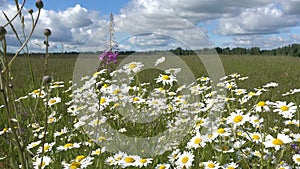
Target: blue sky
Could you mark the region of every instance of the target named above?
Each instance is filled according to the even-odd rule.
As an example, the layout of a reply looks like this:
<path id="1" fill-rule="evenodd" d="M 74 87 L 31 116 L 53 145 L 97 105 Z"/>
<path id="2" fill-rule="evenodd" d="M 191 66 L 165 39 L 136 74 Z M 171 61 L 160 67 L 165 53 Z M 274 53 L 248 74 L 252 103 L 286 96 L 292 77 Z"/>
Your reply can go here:
<path id="1" fill-rule="evenodd" d="M 244 47 L 248 48 L 256 46 L 265 49 L 275 48 L 287 45 L 293 43 L 300 43 L 300 11 L 298 8 L 300 5 L 300 0 L 186 0 L 103 0 L 99 1 L 93 0 L 44 0 L 45 7 L 42 12 L 38 27 L 29 44 L 32 51 L 42 50 L 41 45 L 43 41 L 42 33 L 44 28 L 48 28 L 52 30 L 51 43 L 51 51 L 58 51 L 103 50 L 107 36 L 107 31 L 108 17 L 110 12 L 114 13 L 115 21 L 115 41 L 123 40 L 119 47 L 123 50 L 145 50 L 166 49 L 175 48 L 179 46 L 184 46 L 188 48 L 199 48 L 208 46 L 233 47 Z M 6 12 L 10 17 L 15 13 L 14 4 L 9 0 L 0 0 L 0 10 Z M 8 29 L 8 38 L 10 46 L 17 48 L 18 44 L 14 38 L 13 32 Z M 34 4 L 36 0 L 27 0 L 24 11 L 30 8 L 36 10 Z M 24 12 L 25 17 L 26 31 L 29 31 L 31 22 L 28 14 Z M 209 39 L 206 39 L 198 33 L 199 31 L 205 34 Z M 5 22 L 4 17 L 0 15 L 0 21 Z"/>

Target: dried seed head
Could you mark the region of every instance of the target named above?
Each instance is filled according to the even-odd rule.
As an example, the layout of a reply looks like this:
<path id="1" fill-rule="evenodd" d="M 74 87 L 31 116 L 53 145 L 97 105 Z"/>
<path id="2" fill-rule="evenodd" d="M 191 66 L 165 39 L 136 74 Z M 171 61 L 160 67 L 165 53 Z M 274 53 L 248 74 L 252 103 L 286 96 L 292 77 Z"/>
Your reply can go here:
<path id="1" fill-rule="evenodd" d="M 49 29 L 45 29 L 44 31 L 44 35 L 48 37 L 49 36 L 51 36 L 51 30 Z"/>
<path id="2" fill-rule="evenodd" d="M 38 9 L 40 9 L 44 7 L 43 1 L 41 0 L 37 0 L 35 4 Z"/>
<path id="3" fill-rule="evenodd" d="M 7 32 L 5 28 L 6 27 L 0 26 L 0 37 L 5 36 L 5 35 Z"/>
<path id="4" fill-rule="evenodd" d="M 32 14 L 34 12 L 33 9 L 29 9 L 28 12 L 30 14 Z"/>
<path id="5" fill-rule="evenodd" d="M 51 82 L 52 81 L 52 77 L 50 76 L 44 76 L 42 80 L 44 84 L 47 84 Z"/>

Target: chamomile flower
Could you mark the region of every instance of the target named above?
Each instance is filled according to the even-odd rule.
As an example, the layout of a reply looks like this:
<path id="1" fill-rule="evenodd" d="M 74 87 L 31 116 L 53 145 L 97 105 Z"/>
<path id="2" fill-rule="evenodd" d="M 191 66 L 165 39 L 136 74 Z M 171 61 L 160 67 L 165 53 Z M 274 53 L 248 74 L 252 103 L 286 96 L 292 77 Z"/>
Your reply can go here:
<path id="1" fill-rule="evenodd" d="M 202 163 L 204 167 L 204 169 L 217 169 L 221 166 L 220 165 L 217 161 L 210 161 L 212 160 L 205 162 Z"/>
<path id="2" fill-rule="evenodd" d="M 165 57 L 160 57 L 162 58 L 158 58 L 155 62 L 154 65 L 155 67 L 160 64 L 164 62 L 165 61 Z"/>
<path id="3" fill-rule="evenodd" d="M 227 116 L 227 124 L 231 124 L 235 126 L 239 126 L 244 124 L 245 122 L 249 121 L 249 115 L 246 114 L 245 116 L 244 113 L 242 111 L 238 110 L 236 112 L 232 112 L 228 118 Z"/>
<path id="4" fill-rule="evenodd" d="M 40 147 L 38 148 L 37 153 L 39 153 L 39 154 L 43 152 L 44 150 L 44 153 L 52 151 L 52 148 L 54 144 L 55 146 L 55 142 L 51 142 L 53 143 L 45 143 L 43 147 L 44 148 Z"/>
<path id="5" fill-rule="evenodd" d="M 28 144 L 26 148 L 29 150 L 33 148 L 38 146 L 41 142 L 41 140 L 38 140 L 38 141 L 30 143 L 31 144 Z"/>
<path id="6" fill-rule="evenodd" d="M 30 93 L 28 94 L 30 95 L 34 98 L 44 98 L 46 96 L 46 92 L 43 90 L 38 89 L 34 90 Z"/>
<path id="7" fill-rule="evenodd" d="M 276 149 L 274 150 L 278 150 L 284 146 L 285 144 L 293 142 L 292 141 L 292 139 L 288 136 L 284 134 L 279 134 L 278 133 L 277 138 L 272 137 L 274 136 L 268 135 L 266 137 L 266 141 L 262 143 L 264 144 L 266 148 L 273 147 Z"/>
<path id="8" fill-rule="evenodd" d="M 45 157 L 37 157 L 33 163 L 34 169 L 43 169 L 50 164 L 51 160 L 51 158 L 47 156 L 43 156 Z"/>
<path id="9" fill-rule="evenodd" d="M 105 147 L 101 147 L 103 148 L 98 148 L 90 153 L 92 154 L 90 155 L 99 155 L 105 152 L 105 150 L 106 152 Z"/>
<path id="10" fill-rule="evenodd" d="M 7 127 L 3 128 L 0 132 L 0 136 L 3 134 L 10 132 L 12 130 L 9 128 L 5 128 Z"/>
<path id="11" fill-rule="evenodd" d="M 168 74 L 170 74 L 175 76 L 177 74 L 181 71 L 181 68 L 171 68 L 167 70 L 164 71 Z"/>
<path id="12" fill-rule="evenodd" d="M 228 164 L 226 164 L 221 168 L 226 169 L 236 169 L 240 166 L 236 163 L 232 162 Z"/>
<path id="13" fill-rule="evenodd" d="M 154 168 L 157 169 L 170 169 L 171 167 L 171 165 L 169 164 L 156 164 L 158 165 Z"/>
<path id="14" fill-rule="evenodd" d="M 256 132 L 252 133 L 249 133 L 249 135 L 246 135 L 246 138 L 251 141 L 257 143 L 263 142 L 262 141 L 262 135 L 260 133 Z"/>
<path id="15" fill-rule="evenodd" d="M 201 133 L 197 132 L 197 134 L 191 138 L 189 142 L 187 143 L 187 147 L 190 149 L 196 149 L 200 147 L 204 147 L 206 145 L 206 141 L 204 137 L 199 134 Z"/>
<path id="16" fill-rule="evenodd" d="M 70 149 L 77 148 L 81 147 L 80 146 L 80 143 L 67 143 L 63 146 L 58 146 L 57 149 L 59 151 L 66 151 Z"/>
<path id="17" fill-rule="evenodd" d="M 126 74 L 130 74 L 132 72 L 134 73 L 139 72 L 144 65 L 143 63 L 139 62 L 133 62 L 129 63 L 123 66 L 123 69 Z"/>
<path id="18" fill-rule="evenodd" d="M 294 154 L 292 158 L 295 164 L 300 166 L 300 154 Z"/>
<path id="19" fill-rule="evenodd" d="M 72 160 L 70 164 L 64 162 L 62 163 L 64 167 L 64 169 L 81 169 L 86 168 L 93 163 L 94 158 L 89 156 L 85 157 L 87 156 L 82 155 L 78 155 L 74 160 Z"/>
<path id="20" fill-rule="evenodd" d="M 262 87 L 266 88 L 273 88 L 278 86 L 278 83 L 274 82 L 269 82 L 271 83 L 268 83 Z"/>
<path id="21" fill-rule="evenodd" d="M 166 85 L 167 84 L 172 86 L 174 84 L 172 83 L 177 81 L 175 77 L 173 75 L 161 74 L 160 75 L 157 79 L 156 77 L 156 83 L 158 83 L 162 82 L 163 85 Z"/>
<path id="22" fill-rule="evenodd" d="M 54 98 L 50 98 L 48 101 L 48 106 L 50 106 L 50 107 L 56 104 L 61 102 L 61 98 L 59 97 L 52 97 Z"/>
<path id="23" fill-rule="evenodd" d="M 120 164 L 122 168 L 124 168 L 132 166 L 137 166 L 139 161 L 140 157 L 135 155 L 127 155 L 125 154 L 121 160 L 119 164 L 119 166 Z"/>
<path id="24" fill-rule="evenodd" d="M 170 163 L 174 163 L 178 158 L 180 154 L 180 149 L 177 149 L 173 151 L 168 157 Z"/>
<path id="25" fill-rule="evenodd" d="M 55 131 L 54 133 L 54 137 L 60 136 L 67 133 L 68 131 L 69 130 L 65 127 L 63 128 L 59 131 Z"/>
<path id="26" fill-rule="evenodd" d="M 260 112 L 264 111 L 269 112 L 270 110 L 269 106 L 269 102 L 267 101 L 259 101 L 255 106 L 255 110 L 256 112 Z"/>
<path id="27" fill-rule="evenodd" d="M 288 103 L 288 104 L 284 101 L 285 102 L 281 101 L 277 101 L 275 104 L 275 107 L 274 112 L 279 112 L 277 113 L 281 115 L 281 116 L 285 118 L 289 118 L 289 119 L 293 117 L 293 115 L 297 110 L 297 106 L 292 102 Z"/>
<path id="28" fill-rule="evenodd" d="M 194 159 L 194 155 L 190 152 L 188 152 L 184 151 L 178 158 L 176 162 L 175 163 L 178 167 L 183 168 L 190 168 L 193 164 Z"/>
<path id="29" fill-rule="evenodd" d="M 152 163 L 152 158 L 140 158 L 139 160 L 138 158 L 137 166 L 141 168 L 142 167 L 146 167 L 150 164 Z"/>

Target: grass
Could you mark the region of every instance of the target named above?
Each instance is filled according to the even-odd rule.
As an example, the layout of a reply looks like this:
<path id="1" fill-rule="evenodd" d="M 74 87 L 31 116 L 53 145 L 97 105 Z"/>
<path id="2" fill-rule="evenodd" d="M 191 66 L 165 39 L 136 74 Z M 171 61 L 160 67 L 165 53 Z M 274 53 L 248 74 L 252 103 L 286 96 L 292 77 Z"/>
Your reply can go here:
<path id="1" fill-rule="evenodd" d="M 290 164 L 294 163 L 290 157 L 294 154 L 288 145 L 278 152 L 271 149 L 267 149 L 275 155 L 270 159 L 251 157 L 247 154 L 248 148 L 252 150 L 261 150 L 266 149 L 262 145 L 247 141 L 244 147 L 237 148 L 235 153 L 227 154 L 225 150 L 235 141 L 245 141 L 247 136 L 241 134 L 258 132 L 265 135 L 269 134 L 275 137 L 282 130 L 288 128 L 282 123 L 286 120 L 277 114 L 273 115 L 255 112 L 252 108 L 260 101 L 291 101 L 299 105 L 300 100 L 296 96 L 282 97 L 282 94 L 292 89 L 300 87 L 300 58 L 283 56 L 244 56 L 220 55 L 226 75 L 237 73 L 250 78 L 244 81 L 233 78 L 227 82 L 233 81 L 241 88 L 247 89 L 247 93 L 257 87 L 261 87 L 269 82 L 278 82 L 279 86 L 262 95 L 256 97 L 243 106 L 239 101 L 242 97 L 233 90 L 227 90 L 228 94 L 237 100 L 226 102 L 226 108 L 222 111 L 223 117 L 229 119 L 233 113 L 242 110 L 254 116 L 258 116 L 264 120 L 259 127 L 253 127 L 249 122 L 236 128 L 225 122 L 220 122 L 219 128 L 225 128 L 230 131 L 231 140 L 228 136 L 218 137 L 216 142 L 207 143 L 206 148 L 187 148 L 186 144 L 193 138 L 199 129 L 195 129 L 184 137 L 179 145 L 181 152 L 188 151 L 195 155 L 194 165 L 195 169 L 203 162 L 213 160 L 223 165 L 229 163 L 232 158 L 241 168 L 275 167 L 271 164 L 272 158 L 279 159 Z M 93 144 L 89 145 L 90 138 L 85 135 L 82 129 L 74 130 L 74 125 L 81 117 L 70 116 L 69 106 L 65 104 L 56 104 L 51 107 L 45 108 L 44 104 L 51 98 L 60 97 L 63 103 L 68 103 L 71 99 L 69 93 L 64 89 L 56 88 L 51 90 L 45 100 L 30 97 L 17 104 L 17 109 L 21 111 L 15 113 L 18 126 L 22 129 L 19 134 L 23 139 L 24 145 L 40 140 L 37 135 L 42 135 L 45 127 L 49 133 L 46 137 L 46 143 L 54 142 L 57 151 L 59 145 L 66 149 L 68 143 L 81 143 L 81 147 L 63 151 L 46 152 L 45 154 L 56 160 L 50 167 L 62 168 L 62 161 L 73 164 L 73 168 L 78 167 L 78 155 L 91 156 L 90 153 L 99 146 Z M 165 109 L 169 114 L 163 118 L 159 118 L 146 126 L 142 123 L 136 123 L 126 118 L 113 108 L 116 104 L 110 103 L 103 110 L 104 114 L 90 113 L 94 116 L 90 120 L 104 116 L 108 118 L 107 122 L 116 130 L 126 128 L 125 134 L 130 137 L 135 136 L 145 137 L 155 135 L 166 128 L 166 124 L 173 125 L 181 119 L 180 112 L 175 109 L 181 99 L 180 92 L 173 96 L 166 93 L 170 107 L 161 107 L 160 111 Z M 12 68 L 14 90 L 17 97 L 24 96 L 35 89 L 39 88 L 44 66 L 44 59 L 42 55 L 29 58 L 20 57 L 16 60 Z M 68 82 L 72 79 L 77 57 L 76 55 L 50 54 L 49 65 L 49 71 L 56 81 Z M 146 90 L 129 91 L 129 102 L 133 100 L 131 96 L 149 99 L 153 93 L 150 89 L 162 87 L 168 92 L 176 90 L 167 85 L 155 84 L 155 79 L 162 71 L 146 70 L 138 74 L 138 76 L 132 75 L 135 80 L 132 84 L 138 84 L 135 82 L 150 82 L 150 88 L 139 86 Z M 0 156 L 10 155 L 0 166 L 10 168 L 7 164 L 13 164 L 16 158 L 15 148 L 10 140 L 9 133 L 0 134 L 1 149 Z M 181 56 L 182 60 L 190 67 L 196 78 L 208 75 L 198 56 Z M 93 167 L 102 168 L 121 168 L 118 166 L 109 167 L 102 162 L 115 154 L 106 152 L 95 158 Z M 154 168 L 156 165 L 168 162 L 167 156 L 175 151 L 171 150 L 154 158 L 150 168 Z M 101 77 L 108 78 L 104 75 L 99 75 L 98 81 L 102 81 L 101 86 L 102 93 L 98 93 L 97 97 L 105 97 L 105 87 L 104 83 L 114 83 L 101 80 Z M 200 101 L 209 106 L 210 97 L 204 95 L 209 94 L 210 90 L 202 89 L 203 93 Z M 66 134 L 53 138 L 53 134 L 65 127 L 69 130 Z M 7 127 L 6 123 L 9 119 L 5 115 L 0 120 L 0 129 Z M 33 160 L 37 148 L 32 148 L 31 153 L 25 152 L 29 161 Z M 93 100 L 87 97 L 83 105 L 77 104 L 81 106 L 93 107 Z M 210 111 L 204 111 L 197 114 L 196 118 L 207 117 Z M 132 103 L 138 111 L 144 108 L 145 104 Z M 291 126 L 289 132 L 298 134 L 297 126 Z M 33 77 L 30 71 L 28 62 L 30 61 L 33 69 Z M 57 120 L 57 122 L 45 123 L 45 119 Z M 132 161 L 131 157 L 124 155 L 123 160 Z M 299 119 L 299 107 L 297 112 L 294 119 Z M 269 105 L 272 111 L 278 109 L 273 105 Z M 87 62 L 89 57 L 99 57 L 91 54 L 87 56 Z M 209 86 L 207 82 L 201 82 L 203 86 Z M 234 120 L 242 120 L 236 114 Z M 40 124 L 38 128 L 28 124 Z M 138 144 L 129 148 L 141 148 Z M 119 63 L 126 57 L 120 56 Z M 91 69 L 82 64 L 82 68 Z M 90 92 L 81 96 L 90 96 Z M 112 65 L 112 70 L 119 65 Z M 65 88 L 70 84 L 65 82 Z M 81 111 L 91 111 L 89 108 Z M 216 152 L 217 147 L 222 150 Z M 78 94 L 88 91 L 83 90 Z M 0 113 L 5 113 L 3 108 Z M 279 165 L 282 161 L 276 161 Z M 51 86 L 46 86 L 46 90 Z M 248 118 L 243 114 L 243 118 Z M 192 119 L 191 123 L 196 123 Z M 175 129 L 180 131 L 180 127 Z M 171 102 L 177 99 L 179 101 Z"/>

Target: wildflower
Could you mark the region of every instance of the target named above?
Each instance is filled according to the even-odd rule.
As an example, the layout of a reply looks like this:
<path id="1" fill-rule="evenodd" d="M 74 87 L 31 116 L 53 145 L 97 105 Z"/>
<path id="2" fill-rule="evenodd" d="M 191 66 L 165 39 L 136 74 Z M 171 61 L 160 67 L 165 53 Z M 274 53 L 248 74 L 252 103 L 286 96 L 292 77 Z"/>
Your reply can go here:
<path id="1" fill-rule="evenodd" d="M 260 112 L 264 111 L 269 112 L 270 110 L 269 105 L 268 107 L 269 103 L 268 101 L 259 101 L 255 106 L 255 111 Z"/>
<path id="2" fill-rule="evenodd" d="M 247 89 L 235 89 L 234 91 L 236 95 L 239 95 L 237 96 L 247 93 L 246 90 Z"/>
<path id="3" fill-rule="evenodd" d="M 36 0 L 35 6 L 39 9 L 43 8 L 44 6 L 43 1 L 41 0 Z"/>
<path id="4" fill-rule="evenodd" d="M 262 87 L 267 88 L 277 87 L 278 85 L 278 83 L 274 82 L 269 82 L 271 83 L 268 83 Z"/>
<path id="5" fill-rule="evenodd" d="M 191 139 L 187 144 L 187 147 L 191 149 L 192 148 L 196 149 L 200 147 L 204 147 L 206 145 L 205 138 L 203 136 L 202 137 L 198 131 L 197 134 L 193 137 Z"/>
<path id="6" fill-rule="evenodd" d="M 232 162 L 228 164 L 225 164 L 223 167 L 223 169 L 235 169 L 239 167 L 239 165 L 233 162 Z"/>
<path id="7" fill-rule="evenodd" d="M 34 167 L 34 169 L 42 169 L 49 165 L 51 161 L 51 158 L 47 156 L 43 156 L 45 157 L 37 157 L 33 163 Z"/>
<path id="8" fill-rule="evenodd" d="M 38 89 L 34 90 L 30 93 L 28 94 L 30 95 L 34 98 L 43 98 L 47 95 L 46 94 L 44 90 L 43 90 Z"/>
<path id="9" fill-rule="evenodd" d="M 101 53 L 99 57 L 99 58 L 101 61 L 106 59 L 106 64 L 109 64 L 110 62 L 114 62 L 116 65 L 117 61 L 117 57 L 119 53 L 117 52 L 107 51 L 103 51 L 102 55 Z"/>
<path id="10" fill-rule="evenodd" d="M 141 168 L 142 167 L 146 167 L 150 164 L 152 163 L 152 159 L 150 158 L 140 158 L 138 161 L 137 166 Z"/>
<path id="11" fill-rule="evenodd" d="M 61 102 L 61 98 L 59 97 L 55 97 L 48 100 L 48 106 L 50 106 L 51 108 L 51 106 Z"/>
<path id="12" fill-rule="evenodd" d="M 177 149 L 171 153 L 168 157 L 170 163 L 173 163 L 177 160 L 180 155 L 180 149 Z"/>
<path id="13" fill-rule="evenodd" d="M 258 143 L 262 142 L 262 137 L 260 133 L 255 132 L 253 133 L 248 134 L 250 135 L 246 135 L 246 138 L 250 140 L 251 141 L 256 142 L 254 143 Z"/>
<path id="14" fill-rule="evenodd" d="M 60 136 L 67 133 L 68 131 L 66 127 L 65 126 L 62 130 L 61 128 L 61 131 L 55 131 L 54 136 L 55 137 Z"/>
<path id="15" fill-rule="evenodd" d="M 168 84 L 172 86 L 173 82 L 176 82 L 177 81 L 175 77 L 173 75 L 159 74 L 161 75 L 157 78 L 156 79 L 156 83 L 158 83 L 162 82 L 163 86 L 164 85 Z"/>
<path id="16" fill-rule="evenodd" d="M 164 62 L 165 61 L 165 57 L 160 57 L 162 58 L 158 58 L 155 62 L 154 65 L 155 67 L 160 64 Z"/>
<path id="17" fill-rule="evenodd" d="M 252 125 L 254 128 L 258 128 L 262 126 L 261 125 L 264 121 L 264 119 L 263 118 L 259 118 L 259 117 L 254 115 L 252 116 L 251 116 L 249 121 Z"/>
<path id="18" fill-rule="evenodd" d="M 139 161 L 138 161 L 140 157 L 135 155 L 127 155 L 125 154 L 122 159 L 119 163 L 123 169 L 124 168 L 131 166 L 137 166 Z"/>
<path id="19" fill-rule="evenodd" d="M 64 82 L 53 82 L 50 87 L 50 89 L 59 88 L 65 87 L 64 86 Z"/>
<path id="20" fill-rule="evenodd" d="M 55 143 L 56 142 L 51 142 L 53 143 L 45 143 L 43 147 L 44 148 L 40 147 L 39 148 L 37 151 L 38 154 L 39 152 L 39 154 L 43 152 L 44 150 L 44 153 L 52 151 L 52 148 Z"/>
<path id="21" fill-rule="evenodd" d="M 41 142 L 39 139 L 38 141 L 30 143 L 31 144 L 28 144 L 26 148 L 29 150 L 39 145 Z"/>
<path id="22" fill-rule="evenodd" d="M 62 163 L 65 169 L 81 169 L 86 168 L 93 163 L 94 158 L 89 156 L 85 157 L 84 155 L 78 155 L 70 164 L 66 163 L 62 162 L 64 163 Z"/>
<path id="23" fill-rule="evenodd" d="M 294 154 L 292 158 L 295 163 L 296 164 L 300 166 L 300 154 Z"/>
<path id="24" fill-rule="evenodd" d="M 157 169 L 170 169 L 171 167 L 171 165 L 169 164 L 159 164 L 154 168 Z"/>
<path id="25" fill-rule="evenodd" d="M 63 146 L 59 146 L 58 145 L 57 150 L 62 151 L 66 151 L 70 149 L 77 148 L 81 147 L 80 146 L 80 143 L 68 143 Z"/>
<path id="26" fill-rule="evenodd" d="M 287 118 L 292 118 L 294 113 L 297 111 L 297 106 L 292 102 L 288 103 L 288 104 L 284 101 L 285 102 L 279 101 L 278 101 L 275 103 L 275 107 L 274 112 L 278 112 L 282 117 Z"/>
<path id="27" fill-rule="evenodd" d="M 249 115 L 244 115 L 242 111 L 238 110 L 236 112 L 232 112 L 228 118 L 227 116 L 227 124 L 233 124 L 234 126 L 238 126 L 242 125 L 247 121 L 249 121 Z"/>
<path id="28" fill-rule="evenodd" d="M 132 72 L 134 73 L 139 72 L 144 65 L 145 64 L 143 64 L 140 62 L 132 62 L 123 66 L 124 71 L 126 74 L 130 74 Z"/>
<path id="29" fill-rule="evenodd" d="M 170 74 L 174 76 L 177 74 L 181 71 L 181 68 L 171 68 L 167 70 L 165 70 L 165 73 Z"/>
<path id="30" fill-rule="evenodd" d="M 201 163 L 204 165 L 204 169 L 217 169 L 221 166 L 220 165 L 218 162 L 214 161 L 210 161 L 212 160 L 205 162 Z"/>
<path id="31" fill-rule="evenodd" d="M 278 133 L 277 138 L 272 137 L 271 135 L 267 135 L 266 137 L 266 141 L 262 143 L 264 144 L 266 148 L 273 147 L 276 149 L 274 150 L 279 150 L 285 144 L 292 142 L 292 139 L 288 136 L 284 134 L 279 134 Z"/>
<path id="32" fill-rule="evenodd" d="M 186 151 L 184 152 L 179 156 L 177 161 L 174 163 L 178 166 L 180 167 L 178 168 L 187 168 L 191 167 L 194 160 L 194 155 L 190 152 L 186 152 Z"/>
<path id="33" fill-rule="evenodd" d="M 100 155 L 100 154 L 105 152 L 105 147 L 101 147 L 103 148 L 97 148 L 96 150 L 92 151 L 91 155 Z"/>

